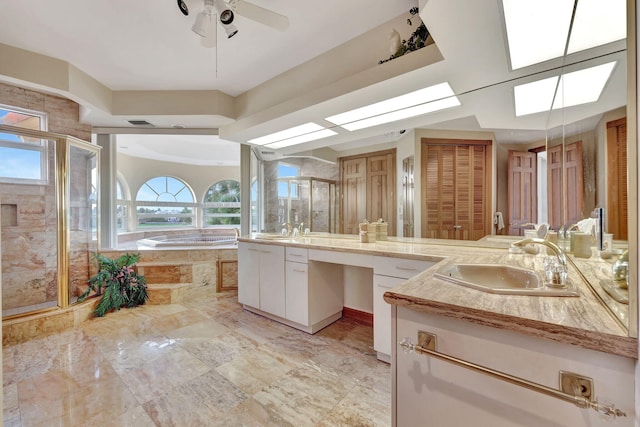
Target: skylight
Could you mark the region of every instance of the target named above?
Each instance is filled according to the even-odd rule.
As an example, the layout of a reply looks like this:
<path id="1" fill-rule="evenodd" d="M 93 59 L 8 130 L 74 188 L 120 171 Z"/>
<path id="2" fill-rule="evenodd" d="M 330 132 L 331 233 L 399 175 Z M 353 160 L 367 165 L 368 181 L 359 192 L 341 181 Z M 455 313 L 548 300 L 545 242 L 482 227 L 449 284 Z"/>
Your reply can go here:
<path id="1" fill-rule="evenodd" d="M 286 147 L 299 144 L 306 142 L 317 140 L 329 137 L 337 134 L 338 133 L 330 129 L 323 128 L 320 130 L 316 131 L 290 138 L 266 145 L 267 147 L 275 149 Z"/>
<path id="2" fill-rule="evenodd" d="M 514 87 L 514 95 L 516 116 L 521 116 L 546 111 L 552 106 L 553 109 L 575 106 L 597 101 L 600 97 L 605 86 L 611 75 L 617 61 L 615 61 L 589 68 L 565 74 L 561 77 L 555 76 Z M 558 85 L 555 101 L 553 96 L 556 91 Z"/>
<path id="3" fill-rule="evenodd" d="M 332 132 L 332 135 L 337 133 L 312 122 L 310 122 L 305 124 L 294 127 L 253 139 L 248 140 L 249 143 L 260 145 L 268 145 L 272 148 L 280 148 L 286 146 L 323 138 L 331 135 L 321 132 L 322 131 L 328 131 Z"/>
<path id="4" fill-rule="evenodd" d="M 502 0 L 511 64 L 513 70 L 563 56 L 571 20 L 574 0 L 537 0 L 533 1 L 515 0 Z M 588 49 L 626 38 L 626 0 L 579 0 L 577 7 L 567 53 L 572 53 Z"/>
<path id="5" fill-rule="evenodd" d="M 357 130 L 382 124 L 413 117 L 459 105 L 460 103 L 449 84 L 445 82 L 392 98 L 332 116 L 325 119 L 350 131 Z"/>

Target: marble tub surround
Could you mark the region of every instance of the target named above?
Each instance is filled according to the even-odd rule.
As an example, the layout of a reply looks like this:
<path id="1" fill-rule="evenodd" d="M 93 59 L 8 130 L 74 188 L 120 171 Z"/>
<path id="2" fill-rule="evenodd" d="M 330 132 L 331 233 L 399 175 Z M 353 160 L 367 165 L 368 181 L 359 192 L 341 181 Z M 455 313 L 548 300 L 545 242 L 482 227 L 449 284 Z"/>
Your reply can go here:
<path id="1" fill-rule="evenodd" d="M 579 293 L 579 297 L 548 297 L 497 295 L 463 287 L 433 277 L 434 271 L 444 271 L 456 263 L 509 264 L 543 272 L 544 251 L 537 255 L 508 253 L 509 239 L 495 238 L 476 242 L 448 241 L 433 239 L 397 238 L 371 243 L 360 243 L 356 236 L 332 235 L 312 237 L 284 241 L 280 240 L 241 238 L 240 241 L 267 243 L 275 245 L 293 246 L 340 252 L 437 261 L 436 265 L 385 293 L 384 299 L 388 303 L 462 319 L 467 321 L 515 331 L 626 357 L 638 358 L 637 339 L 629 337 L 627 331 L 617 322 L 573 266 L 569 266 L 568 279 Z"/>
<path id="2" fill-rule="evenodd" d="M 79 327 L 16 345 L 3 346 L 4 426 L 60 425 L 64 426 L 123 425 L 142 426 L 333 426 L 340 425 L 381 426 L 391 424 L 391 382 L 389 365 L 376 360 L 372 347 L 372 328 L 345 318 L 312 336 L 242 310 L 234 290 L 216 294 L 214 286 L 186 291 L 184 303 L 162 306 L 146 305 L 82 323 Z"/>

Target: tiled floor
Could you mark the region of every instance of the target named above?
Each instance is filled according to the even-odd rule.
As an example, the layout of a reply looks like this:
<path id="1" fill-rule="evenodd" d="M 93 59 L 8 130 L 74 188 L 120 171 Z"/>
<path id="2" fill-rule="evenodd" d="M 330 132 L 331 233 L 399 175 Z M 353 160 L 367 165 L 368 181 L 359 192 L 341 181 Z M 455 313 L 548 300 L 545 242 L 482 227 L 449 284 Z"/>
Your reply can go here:
<path id="1" fill-rule="evenodd" d="M 391 394 L 389 365 L 376 360 L 372 346 L 372 328 L 344 318 L 312 336 L 242 310 L 235 292 L 216 294 L 213 287 L 204 287 L 187 293 L 184 304 L 163 306 L 149 305 L 109 314 L 103 318 L 91 320 L 79 328 L 3 349 L 4 411 L 4 426 L 288 426 L 390 426 Z"/>

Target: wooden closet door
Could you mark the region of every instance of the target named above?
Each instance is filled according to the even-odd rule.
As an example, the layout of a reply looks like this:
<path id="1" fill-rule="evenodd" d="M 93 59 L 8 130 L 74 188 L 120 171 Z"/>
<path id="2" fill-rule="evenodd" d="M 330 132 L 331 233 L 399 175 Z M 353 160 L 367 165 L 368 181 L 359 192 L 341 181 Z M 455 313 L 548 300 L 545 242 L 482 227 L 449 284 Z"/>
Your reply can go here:
<path id="1" fill-rule="evenodd" d="M 628 203 L 627 180 L 627 143 L 626 118 L 607 123 L 607 208 L 605 214 L 607 221 L 607 231 L 614 234 L 614 239 L 628 240 Z"/>
<path id="2" fill-rule="evenodd" d="M 342 203 L 342 222 L 341 233 L 350 234 L 359 234 L 359 223 L 363 221 L 366 217 L 366 181 L 367 177 L 366 170 L 366 158 L 355 158 L 341 161 L 341 181 Z"/>
<path id="3" fill-rule="evenodd" d="M 548 215 L 551 228 L 557 228 L 575 224 L 586 216 L 584 212 L 584 198 L 582 142 L 577 141 L 570 144 L 560 145 L 552 147 L 547 150 L 548 181 Z"/>
<path id="4" fill-rule="evenodd" d="M 366 197 L 367 211 L 367 218 L 371 221 L 376 221 L 381 218 L 387 222 L 388 230 L 388 235 L 395 235 L 395 202 L 395 156 L 391 153 L 367 157 L 367 192 Z"/>
<path id="5" fill-rule="evenodd" d="M 574 224 L 588 216 L 584 211 L 584 192 L 582 142 L 578 141 L 573 143 L 565 145 L 565 174 L 566 178 L 565 195 L 567 213 L 566 214 L 566 224 Z"/>
<path id="6" fill-rule="evenodd" d="M 508 155 L 508 196 L 507 233 L 510 235 L 522 235 L 522 231 L 521 224 L 537 222 L 537 153 L 509 150 Z"/>
<path id="7" fill-rule="evenodd" d="M 436 139 L 433 143 L 423 142 L 422 149 L 422 198 L 424 208 L 422 212 L 422 236 L 429 238 L 476 240 L 490 233 L 491 219 L 489 202 L 490 198 L 491 169 L 488 144 L 484 141 L 464 144 L 464 141 L 450 140 L 440 143 Z"/>
<path id="8" fill-rule="evenodd" d="M 434 146 L 424 145 L 422 151 L 423 182 L 422 189 L 423 210 L 422 229 L 422 237 L 431 238 L 454 239 L 455 209 L 455 146 Z"/>
<path id="9" fill-rule="evenodd" d="M 557 229 L 568 224 L 564 221 L 563 206 L 563 194 L 564 190 L 563 179 L 563 145 L 558 145 L 547 149 L 547 191 L 548 221 L 552 229 Z"/>
<path id="10" fill-rule="evenodd" d="M 456 238 L 462 240 L 477 240 L 488 234 L 485 214 L 488 208 L 487 193 L 487 182 L 486 178 L 489 171 L 486 164 L 486 153 L 487 147 L 483 145 L 456 146 L 455 185 L 455 214 L 454 221 L 456 226 L 460 227 L 456 233 Z"/>

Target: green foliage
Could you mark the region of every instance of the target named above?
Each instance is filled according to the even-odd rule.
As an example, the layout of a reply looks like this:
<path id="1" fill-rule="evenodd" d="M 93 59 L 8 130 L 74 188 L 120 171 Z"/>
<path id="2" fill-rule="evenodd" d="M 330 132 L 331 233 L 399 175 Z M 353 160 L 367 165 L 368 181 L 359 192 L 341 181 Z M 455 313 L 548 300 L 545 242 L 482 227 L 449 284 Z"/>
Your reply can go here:
<path id="1" fill-rule="evenodd" d="M 103 317 L 108 311 L 118 310 L 122 307 L 130 308 L 145 304 L 149 297 L 144 276 L 138 275 L 133 267 L 139 260 L 141 254 L 125 254 L 115 259 L 111 259 L 96 253 L 93 258 L 99 262 L 99 272 L 88 280 L 89 288 L 78 298 L 78 302 L 83 302 L 93 291 L 98 296 L 103 296 L 95 311 L 96 317 Z"/>
<path id="2" fill-rule="evenodd" d="M 405 54 L 420 49 L 426 45 L 427 39 L 430 34 L 424 23 L 421 21 L 416 30 L 411 35 L 408 40 L 401 40 L 401 47 L 392 55 L 388 59 L 380 60 L 379 64 L 387 62 L 404 55 Z M 418 14 L 418 7 L 414 7 L 408 10 L 412 17 Z M 414 25 L 410 17 L 407 21 L 408 26 Z"/>

